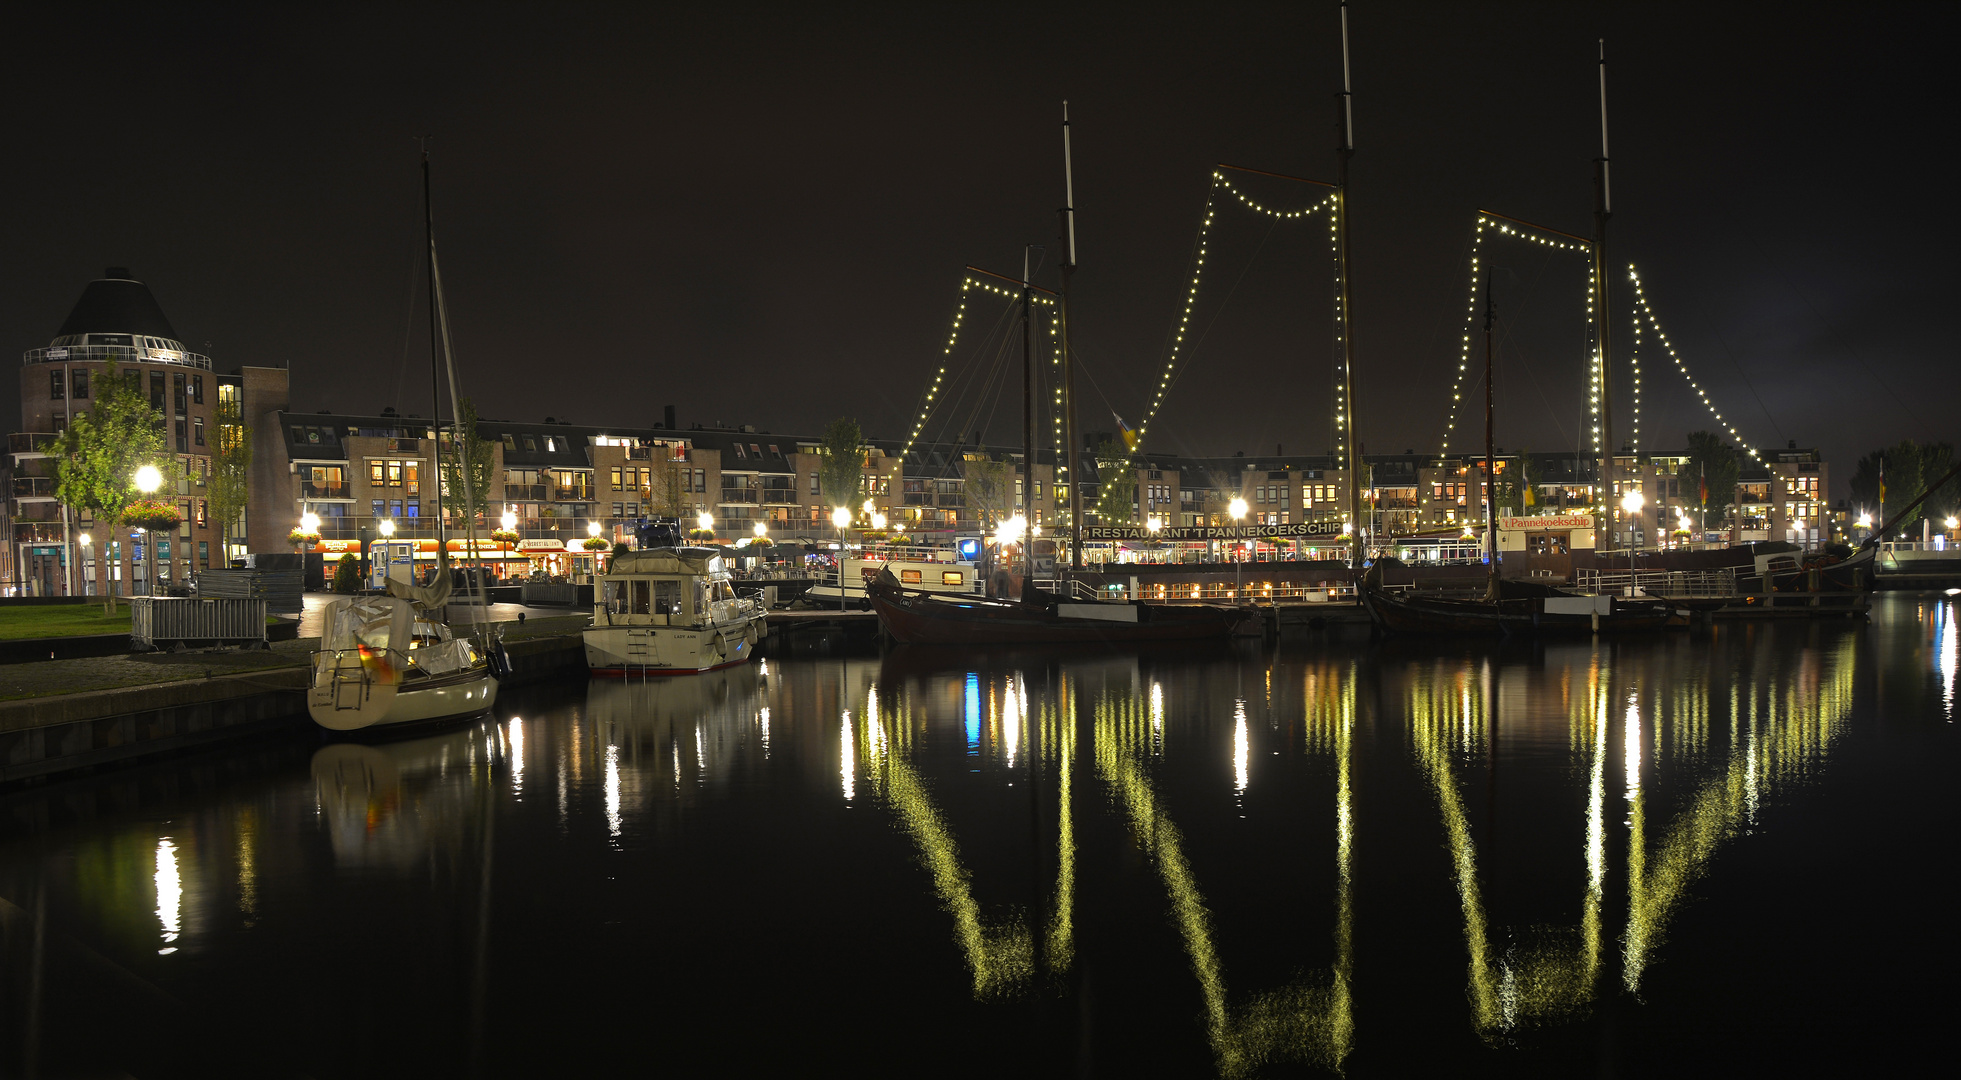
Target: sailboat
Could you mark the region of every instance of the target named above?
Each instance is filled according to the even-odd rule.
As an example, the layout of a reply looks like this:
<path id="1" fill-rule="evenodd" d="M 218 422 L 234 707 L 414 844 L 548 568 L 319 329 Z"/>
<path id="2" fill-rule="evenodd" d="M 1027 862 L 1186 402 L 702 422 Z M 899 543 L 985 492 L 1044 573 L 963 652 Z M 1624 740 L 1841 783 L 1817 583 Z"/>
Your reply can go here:
<path id="1" fill-rule="evenodd" d="M 309 715 L 322 727 L 338 731 L 457 719 L 481 714 L 494 704 L 499 684 L 494 670 L 507 670 L 500 643 L 457 636 L 440 618 L 453 593 L 439 483 L 436 488 L 438 570 L 429 585 L 419 585 L 407 577 L 389 577 L 386 595 L 335 600 L 327 607 L 320 651 L 315 655 L 307 696 Z M 459 467 L 467 467 L 455 425 L 460 398 L 434 241 L 429 194 L 429 160 L 424 149 L 423 174 L 430 299 L 432 386 L 440 419 L 440 378 L 447 373 Z M 464 482 L 464 516 L 471 551 L 476 550 L 474 497 L 469 482 Z M 482 576 L 471 574 L 472 587 L 482 603 Z M 436 455 L 442 454 L 439 419 Z"/>
<path id="2" fill-rule="evenodd" d="M 887 634 L 900 643 L 941 645 L 1095 643 L 1225 639 L 1254 614 L 1249 608 L 1179 607 L 1064 597 L 1040 591 L 1025 574 L 1020 599 L 994 599 L 907 586 L 886 567 L 865 584 L 866 595 Z M 1072 359 L 1069 352 L 1069 282 L 1076 264 L 1073 212 L 1073 182 L 1067 102 L 1063 108 L 1063 144 L 1065 164 L 1065 203 L 1062 212 L 1064 255 L 1061 266 L 1060 321 L 1068 454 L 1068 483 L 1073 534 L 1072 561 L 1080 570 L 1082 505 Z M 1024 392 L 1024 469 L 1033 476 L 1031 413 L 1032 358 L 1028 325 L 1032 286 L 1025 258 L 1022 293 Z"/>

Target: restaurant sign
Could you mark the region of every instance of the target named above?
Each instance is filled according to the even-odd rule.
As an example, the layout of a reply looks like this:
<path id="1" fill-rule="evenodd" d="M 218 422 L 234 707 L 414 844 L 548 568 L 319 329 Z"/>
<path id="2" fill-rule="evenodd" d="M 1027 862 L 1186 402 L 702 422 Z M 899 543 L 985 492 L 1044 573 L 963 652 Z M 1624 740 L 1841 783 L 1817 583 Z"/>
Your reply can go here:
<path id="1" fill-rule="evenodd" d="M 1499 519 L 1500 528 L 1504 530 L 1567 530 L 1592 528 L 1595 524 L 1590 516 L 1582 515 L 1563 515 L 1559 516 L 1516 517 L 1503 517 Z"/>
<path id="2" fill-rule="evenodd" d="M 1227 526 L 1165 526 L 1154 532 L 1142 526 L 1084 527 L 1081 534 L 1084 541 L 1165 541 L 1180 542 L 1226 540 L 1291 539 L 1327 540 L 1343 535 L 1343 523 L 1334 521 L 1300 523 Z"/>

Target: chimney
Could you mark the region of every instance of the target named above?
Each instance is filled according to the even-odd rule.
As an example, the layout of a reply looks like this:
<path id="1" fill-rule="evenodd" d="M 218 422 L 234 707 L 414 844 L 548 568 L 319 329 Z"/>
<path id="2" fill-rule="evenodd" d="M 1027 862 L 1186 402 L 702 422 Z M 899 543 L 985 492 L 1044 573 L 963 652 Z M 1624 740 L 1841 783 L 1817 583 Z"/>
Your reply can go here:
<path id="1" fill-rule="evenodd" d="M 675 406 L 670 404 L 665 406 L 664 411 L 664 427 L 671 430 L 676 429 L 676 411 Z"/>

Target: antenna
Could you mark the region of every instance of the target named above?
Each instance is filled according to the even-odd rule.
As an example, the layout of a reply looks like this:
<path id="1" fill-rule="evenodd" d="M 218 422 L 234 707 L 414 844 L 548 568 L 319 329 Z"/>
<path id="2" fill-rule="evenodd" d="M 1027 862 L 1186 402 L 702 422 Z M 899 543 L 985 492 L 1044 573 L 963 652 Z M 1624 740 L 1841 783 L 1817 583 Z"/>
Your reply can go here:
<path id="1" fill-rule="evenodd" d="M 1345 0 L 1340 6 L 1343 71 L 1343 89 L 1341 94 L 1343 107 L 1343 150 L 1353 150 L 1351 84 L 1348 39 L 1348 19 L 1347 4 Z"/>
<path id="2" fill-rule="evenodd" d="M 1601 155 L 1602 187 L 1602 209 L 1611 213 L 1611 193 L 1608 169 L 1608 126 L 1606 88 L 1606 64 L 1604 50 L 1604 39 L 1600 39 L 1598 68 L 1599 76 L 1602 150 Z"/>
<path id="3" fill-rule="evenodd" d="M 1066 99 L 1063 103 L 1063 140 L 1065 163 L 1065 205 L 1064 209 L 1066 229 L 1065 244 L 1065 264 L 1072 267 L 1076 264 L 1076 247 L 1074 230 L 1073 189 L 1073 177 L 1070 134 L 1070 122 L 1068 116 L 1068 104 Z"/>

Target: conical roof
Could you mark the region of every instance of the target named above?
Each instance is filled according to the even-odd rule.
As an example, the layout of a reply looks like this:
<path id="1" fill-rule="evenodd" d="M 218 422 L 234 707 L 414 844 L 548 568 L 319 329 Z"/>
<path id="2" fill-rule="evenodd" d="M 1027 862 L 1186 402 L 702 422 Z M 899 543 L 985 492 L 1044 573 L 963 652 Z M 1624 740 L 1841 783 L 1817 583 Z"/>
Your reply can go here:
<path id="1" fill-rule="evenodd" d="M 179 340 L 177 334 L 147 286 L 132 278 L 128 268 L 109 267 L 102 278 L 89 283 L 58 332 L 58 336 L 91 333 L 111 333 L 144 335 Z"/>

